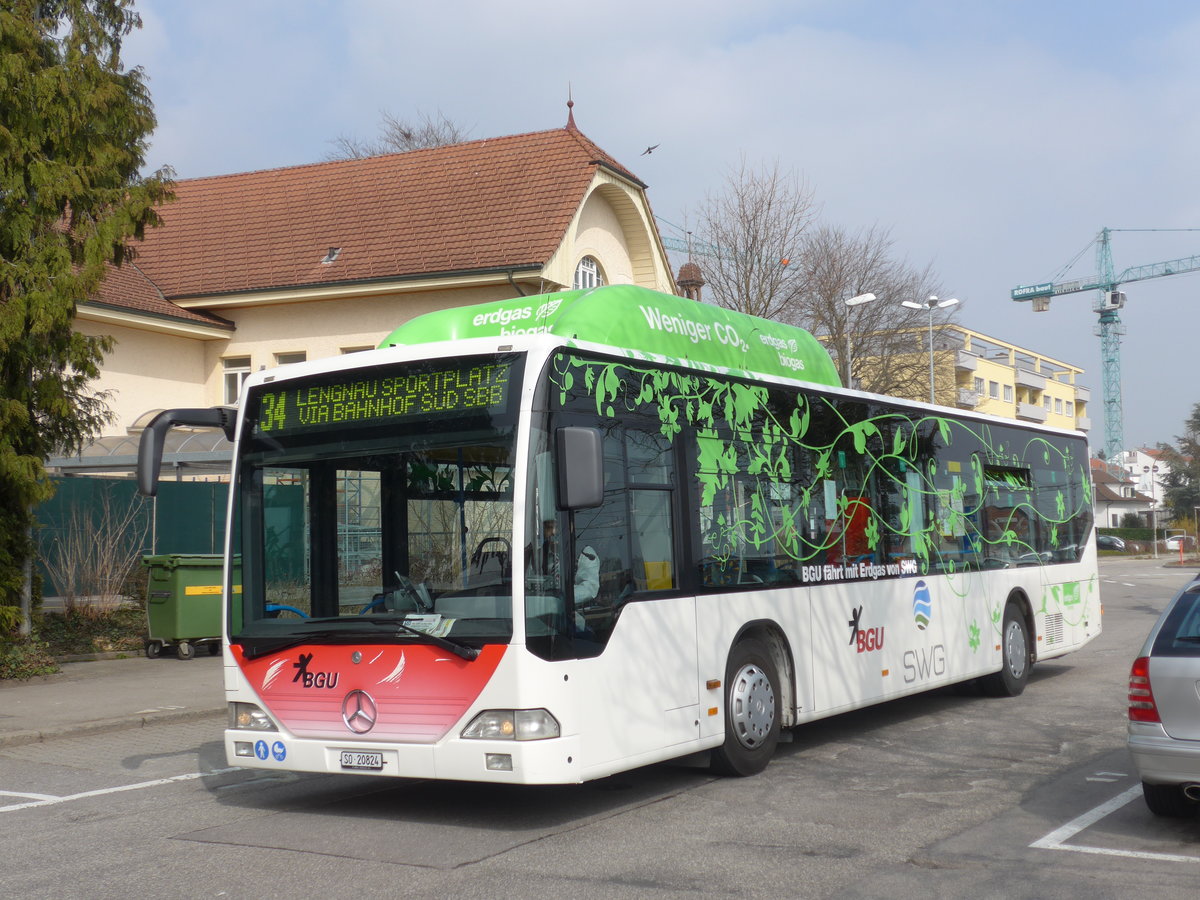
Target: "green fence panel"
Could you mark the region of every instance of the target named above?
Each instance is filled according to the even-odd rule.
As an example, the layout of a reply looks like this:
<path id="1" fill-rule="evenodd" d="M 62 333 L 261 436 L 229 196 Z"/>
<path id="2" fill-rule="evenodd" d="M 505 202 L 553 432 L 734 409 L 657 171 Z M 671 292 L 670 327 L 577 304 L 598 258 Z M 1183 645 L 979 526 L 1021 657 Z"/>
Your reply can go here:
<path id="1" fill-rule="evenodd" d="M 81 476 L 55 479 L 56 494 L 37 508 L 38 568 L 45 597 L 71 592 L 82 596 L 95 592 L 91 584 L 63 583 L 98 568 L 97 562 L 80 562 L 82 555 L 103 545 L 108 550 L 138 560 L 144 555 L 167 554 L 217 554 L 223 551 L 228 484 L 204 482 L 160 482 L 157 501 L 140 496 L 132 479 Z"/>
<path id="2" fill-rule="evenodd" d="M 228 485 L 219 483 L 191 482 L 160 482 L 158 489 L 156 533 L 154 537 L 154 546 L 147 551 L 152 554 L 214 554 L 223 552 Z"/>

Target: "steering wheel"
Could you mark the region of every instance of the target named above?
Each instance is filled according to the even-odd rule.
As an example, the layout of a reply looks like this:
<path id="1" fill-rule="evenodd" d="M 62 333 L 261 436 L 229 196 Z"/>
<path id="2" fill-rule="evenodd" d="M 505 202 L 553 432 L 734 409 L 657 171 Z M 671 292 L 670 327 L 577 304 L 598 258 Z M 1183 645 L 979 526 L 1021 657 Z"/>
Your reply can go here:
<path id="1" fill-rule="evenodd" d="M 511 543 L 506 537 L 490 537 L 482 540 L 478 543 L 471 556 L 471 566 L 481 567 L 489 556 L 495 556 L 500 560 L 502 567 L 506 565 L 511 561 L 512 555 Z M 501 549 L 485 549 L 491 544 L 498 544 Z"/>
<path id="2" fill-rule="evenodd" d="M 398 610 L 400 605 L 396 601 L 398 593 L 402 600 L 408 600 L 413 612 L 427 611 L 427 607 L 418 588 L 408 577 L 395 573 L 397 587 L 374 596 L 371 601 L 360 610 L 359 615 L 382 609 L 393 611 Z"/>

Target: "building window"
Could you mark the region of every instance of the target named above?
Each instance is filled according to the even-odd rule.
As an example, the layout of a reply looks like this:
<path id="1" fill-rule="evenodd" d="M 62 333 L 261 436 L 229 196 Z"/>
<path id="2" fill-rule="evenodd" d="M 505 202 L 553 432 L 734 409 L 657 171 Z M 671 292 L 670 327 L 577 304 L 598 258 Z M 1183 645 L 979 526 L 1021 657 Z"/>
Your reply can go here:
<path id="1" fill-rule="evenodd" d="M 1065 406 L 1065 413 L 1067 416 L 1074 417 L 1074 404 L 1070 401 L 1066 401 Z"/>
<path id="2" fill-rule="evenodd" d="M 994 381 L 989 381 L 989 397 L 993 399 L 999 399 L 999 384 Z"/>
<path id="3" fill-rule="evenodd" d="M 1055 398 L 1054 405 L 1055 406 L 1054 410 L 1055 414 L 1061 415 L 1063 412 L 1062 402 L 1061 398 Z"/>
<path id="4" fill-rule="evenodd" d="M 275 360 L 277 365 L 287 365 L 306 361 L 307 356 L 305 351 L 280 353 L 275 354 Z"/>
<path id="5" fill-rule="evenodd" d="M 241 386 L 249 375 L 251 370 L 251 358 L 247 356 L 227 358 L 222 360 L 223 367 L 224 403 L 229 404 L 236 404 L 240 395 Z"/>
<path id="6" fill-rule="evenodd" d="M 592 256 L 585 256 L 579 263 L 575 271 L 573 282 L 573 289 L 588 289 L 597 287 L 605 284 L 603 273 L 597 261 Z"/>
<path id="7" fill-rule="evenodd" d="M 984 393 L 985 387 L 984 379 L 980 377 L 974 377 L 974 391 L 981 395 Z"/>
<path id="8" fill-rule="evenodd" d="M 357 346 L 353 347 L 344 347 L 339 350 L 343 355 L 367 351 L 374 349 L 372 346 Z"/>
<path id="9" fill-rule="evenodd" d="M 1048 395 L 1044 395 L 1044 407 L 1048 413 L 1051 409 L 1051 397 Z"/>
<path id="10" fill-rule="evenodd" d="M 1013 387 L 1009 385 L 1004 385 L 1003 390 L 1003 398 L 1005 402 L 1013 402 Z"/>

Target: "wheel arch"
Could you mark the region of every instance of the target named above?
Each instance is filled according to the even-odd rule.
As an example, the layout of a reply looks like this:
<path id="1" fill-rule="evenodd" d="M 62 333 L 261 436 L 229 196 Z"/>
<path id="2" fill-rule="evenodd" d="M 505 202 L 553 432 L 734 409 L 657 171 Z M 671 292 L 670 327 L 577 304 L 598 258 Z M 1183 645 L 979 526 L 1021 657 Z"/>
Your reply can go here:
<path id="1" fill-rule="evenodd" d="M 1029 664 L 1031 665 L 1037 661 L 1038 651 L 1038 634 L 1036 629 L 1032 603 L 1023 588 L 1018 587 L 1010 590 L 1006 600 L 1006 604 L 1011 603 L 1017 607 L 1025 623 L 1029 637 Z"/>
<path id="2" fill-rule="evenodd" d="M 745 638 L 755 638 L 763 642 L 770 652 L 779 677 L 780 703 L 780 724 L 784 729 L 796 725 L 797 686 L 796 682 L 797 671 L 791 646 L 781 626 L 775 621 L 768 619 L 757 619 L 744 623 L 738 631 L 726 651 L 726 659 L 737 644 Z"/>

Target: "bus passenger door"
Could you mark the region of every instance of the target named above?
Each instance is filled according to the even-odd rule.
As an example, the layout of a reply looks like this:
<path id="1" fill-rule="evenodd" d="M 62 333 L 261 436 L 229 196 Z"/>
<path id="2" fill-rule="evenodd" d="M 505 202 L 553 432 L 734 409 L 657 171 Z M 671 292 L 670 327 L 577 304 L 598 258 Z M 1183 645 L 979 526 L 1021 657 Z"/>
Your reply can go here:
<path id="1" fill-rule="evenodd" d="M 605 496 L 601 506 L 572 512 L 573 555 L 577 562 L 574 592 L 577 621 L 585 627 L 576 642 L 581 663 L 591 697 L 589 746 L 598 752 L 589 761 L 599 763 L 656 753 L 695 740 L 699 734 L 695 597 L 674 595 L 679 590 L 677 509 L 679 502 L 675 459 L 676 449 L 656 431 L 627 427 L 609 429 L 604 436 Z"/>

